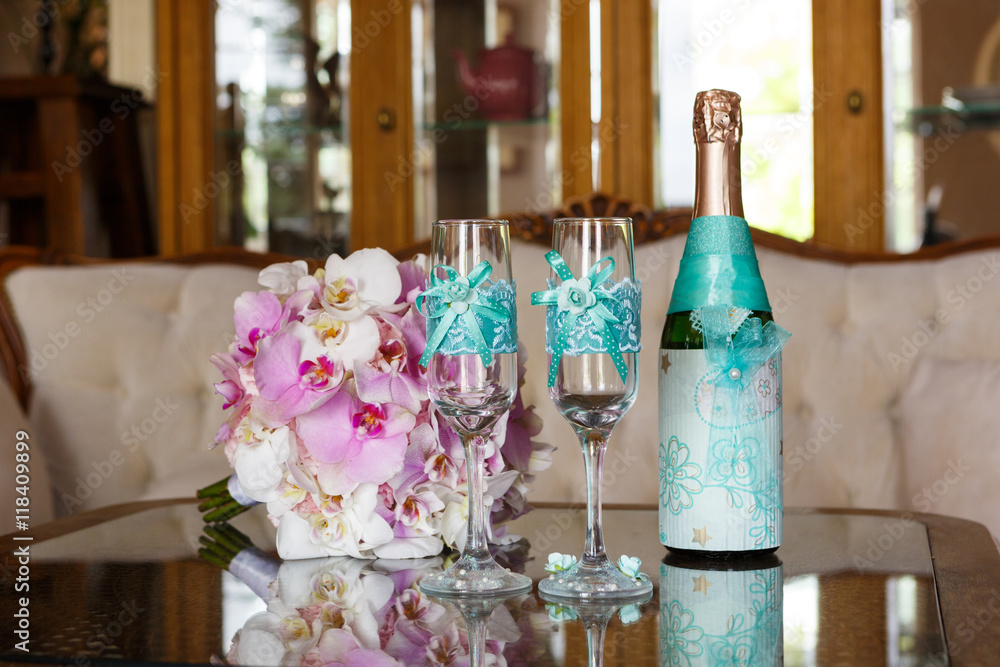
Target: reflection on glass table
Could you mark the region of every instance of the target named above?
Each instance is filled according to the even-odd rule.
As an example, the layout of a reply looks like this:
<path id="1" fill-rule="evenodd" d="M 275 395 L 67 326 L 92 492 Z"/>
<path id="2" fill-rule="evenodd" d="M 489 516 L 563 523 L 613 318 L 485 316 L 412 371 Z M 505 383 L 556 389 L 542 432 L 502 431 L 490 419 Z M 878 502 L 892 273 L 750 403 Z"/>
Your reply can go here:
<path id="1" fill-rule="evenodd" d="M 1000 553 L 979 524 L 930 515 L 787 512 L 785 542 L 774 557 L 725 565 L 677 558 L 658 545 L 655 509 L 606 509 L 605 528 L 609 542 L 643 559 L 642 570 L 658 584 L 651 599 L 601 617 L 586 609 L 550 608 L 534 592 L 500 601 L 491 609 L 460 608 L 419 592 L 419 576 L 442 569 L 454 555 L 410 561 L 332 559 L 280 562 L 273 556 L 274 530 L 258 507 L 232 521 L 233 533 L 220 525 L 205 530 L 195 504 L 181 500 L 104 509 L 38 528 L 29 545 L 28 591 L 15 591 L 20 543 L 0 537 L 0 637 L 0 662 L 58 664 L 209 663 L 214 660 L 255 664 L 303 664 L 302 657 L 372 664 L 469 664 L 469 623 L 485 628 L 483 659 L 516 665 L 714 665 L 725 659 L 752 664 L 819 665 L 989 665 L 1000 650 L 1000 614 L 990 610 L 993 591 L 1000 590 Z M 525 538 L 511 551 L 498 552 L 504 564 L 540 581 L 548 552 L 569 551 L 582 540 L 586 525 L 584 507 L 544 507 L 516 520 L 511 529 Z M 30 654 L 15 649 L 19 596 L 30 597 Z"/>

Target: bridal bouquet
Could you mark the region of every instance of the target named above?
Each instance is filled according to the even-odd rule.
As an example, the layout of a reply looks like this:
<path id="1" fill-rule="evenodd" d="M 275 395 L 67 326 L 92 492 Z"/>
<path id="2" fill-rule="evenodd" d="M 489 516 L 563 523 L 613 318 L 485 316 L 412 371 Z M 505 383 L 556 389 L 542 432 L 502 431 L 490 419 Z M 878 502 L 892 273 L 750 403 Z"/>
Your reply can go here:
<path id="1" fill-rule="evenodd" d="M 430 406 L 424 369 L 417 364 L 426 346 L 425 319 L 414 303 L 429 278 L 420 261 L 399 262 L 382 249 L 364 249 L 344 258 L 333 254 L 322 269 L 310 274 L 304 261 L 276 264 L 261 271 L 259 281 L 267 289 L 242 294 L 235 302 L 236 339 L 227 353 L 211 358 L 224 380 L 215 387 L 225 398 L 228 417 L 216 436 L 236 474 L 228 484 L 200 494 L 211 507 L 218 492 L 243 504 L 265 503 L 277 530 L 277 549 L 283 559 L 334 556 L 409 558 L 438 554 L 445 545 L 463 549 L 468 508 L 464 453 L 460 439 Z M 487 446 L 485 470 L 493 538 L 502 541 L 506 534 L 501 524 L 530 510 L 525 498 L 535 473 L 551 465 L 551 447 L 532 440 L 540 431 L 540 419 L 521 402 L 520 391 L 508 416 L 502 418 Z"/>

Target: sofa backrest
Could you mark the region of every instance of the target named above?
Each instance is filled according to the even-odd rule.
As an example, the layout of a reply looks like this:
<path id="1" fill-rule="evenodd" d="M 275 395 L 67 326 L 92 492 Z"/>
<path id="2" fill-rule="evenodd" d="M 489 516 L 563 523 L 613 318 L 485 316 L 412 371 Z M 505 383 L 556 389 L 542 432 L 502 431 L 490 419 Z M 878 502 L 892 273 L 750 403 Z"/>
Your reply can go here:
<path id="1" fill-rule="evenodd" d="M 233 300 L 243 291 L 257 289 L 257 268 L 218 264 L 191 266 L 144 263 L 126 263 L 85 266 L 28 266 L 14 271 L 5 282 L 7 294 L 25 341 L 25 359 L 17 368 L 20 378 L 28 380 L 31 391 L 27 406 L 32 440 L 44 446 L 54 489 L 57 515 L 143 498 L 182 496 L 227 474 L 228 466 L 222 452 L 207 449 L 223 420 L 222 398 L 214 394 L 213 383 L 219 381 L 218 372 L 209 360 L 211 354 L 225 350 L 233 335 Z"/>

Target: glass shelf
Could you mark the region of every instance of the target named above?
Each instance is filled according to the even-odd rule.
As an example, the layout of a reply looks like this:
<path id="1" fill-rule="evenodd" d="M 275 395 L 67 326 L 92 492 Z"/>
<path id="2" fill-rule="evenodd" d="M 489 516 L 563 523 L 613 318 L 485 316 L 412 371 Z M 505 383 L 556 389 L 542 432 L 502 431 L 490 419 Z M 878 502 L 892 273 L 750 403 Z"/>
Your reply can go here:
<path id="1" fill-rule="evenodd" d="M 533 118 L 501 121 L 497 120 L 473 119 L 454 121 L 426 122 L 422 124 L 422 130 L 427 131 L 434 131 L 438 130 L 449 131 L 460 131 L 483 130 L 493 127 L 525 127 L 543 125 L 550 123 L 549 117 L 537 117 Z"/>
<path id="2" fill-rule="evenodd" d="M 952 127 L 962 132 L 974 129 L 984 128 L 989 129 L 1000 127 L 1000 100 L 994 101 L 968 103 L 960 106 L 932 105 L 914 108 L 906 113 L 905 125 L 909 127 L 922 136 L 929 136 L 941 127 Z"/>

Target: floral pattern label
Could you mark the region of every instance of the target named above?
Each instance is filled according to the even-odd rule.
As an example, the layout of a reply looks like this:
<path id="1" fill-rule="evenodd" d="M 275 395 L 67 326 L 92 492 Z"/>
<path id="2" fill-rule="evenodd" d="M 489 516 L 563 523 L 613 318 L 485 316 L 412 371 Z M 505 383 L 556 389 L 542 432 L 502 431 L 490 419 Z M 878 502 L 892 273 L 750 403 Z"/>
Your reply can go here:
<path id="1" fill-rule="evenodd" d="M 715 389 L 703 350 L 661 350 L 659 376 L 659 491 L 659 527 L 661 543 L 668 547 L 698 551 L 740 551 L 770 549 L 780 545 L 782 536 L 782 401 L 780 353 L 759 368 L 746 391 L 752 391 L 757 410 L 752 424 L 739 416 L 724 414 L 730 402 L 713 400 Z M 734 429 L 733 424 L 756 427 L 752 429 Z"/>
<path id="2" fill-rule="evenodd" d="M 753 570 L 702 570 L 676 567 L 662 562 L 660 578 L 660 665 L 674 667 L 729 665 L 781 665 L 783 656 L 782 628 L 783 574 L 781 565 Z"/>

